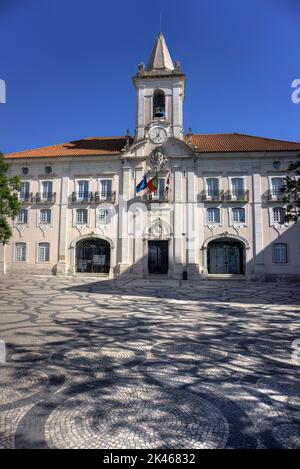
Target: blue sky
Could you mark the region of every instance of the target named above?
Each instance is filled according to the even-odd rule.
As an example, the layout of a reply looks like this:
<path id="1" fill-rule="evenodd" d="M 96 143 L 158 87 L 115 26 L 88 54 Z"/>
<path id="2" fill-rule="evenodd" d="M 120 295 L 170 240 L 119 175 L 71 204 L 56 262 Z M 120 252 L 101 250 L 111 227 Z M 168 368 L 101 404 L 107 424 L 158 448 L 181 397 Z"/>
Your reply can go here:
<path id="1" fill-rule="evenodd" d="M 291 82 L 300 76 L 299 44 L 300 0 L 186 0 L 182 2 L 171 0 L 143 2 L 139 0 L 120 1 L 82 0 L 0 0 L 0 79 L 5 80 L 7 87 L 7 104 L 0 104 L 0 149 L 4 152 L 15 151 L 63 142 L 91 136 L 123 135 L 128 127 L 134 133 L 135 121 L 135 94 L 131 79 L 140 61 L 147 62 L 160 26 L 160 11 L 162 15 L 162 28 L 173 59 L 180 61 L 187 76 L 184 121 L 185 131 L 190 125 L 195 133 L 239 132 L 269 137 L 300 141 L 300 106 L 291 102 Z"/>

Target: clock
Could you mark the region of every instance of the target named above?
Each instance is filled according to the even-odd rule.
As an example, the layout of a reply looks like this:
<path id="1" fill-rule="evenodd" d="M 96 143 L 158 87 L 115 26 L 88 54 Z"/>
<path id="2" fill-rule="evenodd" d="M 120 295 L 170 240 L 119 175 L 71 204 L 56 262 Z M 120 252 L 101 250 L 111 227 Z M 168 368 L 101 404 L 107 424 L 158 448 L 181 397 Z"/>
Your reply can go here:
<path id="1" fill-rule="evenodd" d="M 161 144 L 165 142 L 167 139 L 167 134 L 166 130 L 162 127 L 160 127 L 156 126 L 151 129 L 149 133 L 150 138 L 154 144 Z"/>

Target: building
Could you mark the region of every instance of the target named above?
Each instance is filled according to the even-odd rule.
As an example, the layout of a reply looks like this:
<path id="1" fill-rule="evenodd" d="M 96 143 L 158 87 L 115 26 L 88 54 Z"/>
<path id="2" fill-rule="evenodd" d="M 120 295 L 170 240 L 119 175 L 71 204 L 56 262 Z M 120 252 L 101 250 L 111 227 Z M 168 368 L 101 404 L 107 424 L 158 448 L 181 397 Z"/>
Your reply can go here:
<path id="1" fill-rule="evenodd" d="M 8 154 L 4 157 L 11 165 L 11 175 L 20 175 L 22 182 L 21 198 L 23 208 L 13 224 L 13 237 L 7 246 L 1 247 L 0 258 L 1 272 L 51 273 L 59 275 L 99 274 L 114 277 L 124 275 L 143 277 L 158 275 L 176 278 L 206 278 L 210 276 L 243 276 L 250 279 L 300 279 L 300 230 L 298 224 L 284 223 L 285 206 L 281 190 L 286 169 L 300 151 L 300 143 L 290 142 L 238 134 L 224 134 L 208 135 L 183 133 L 183 107 L 185 92 L 185 76 L 179 63 L 172 60 L 162 33 L 159 33 L 147 67 L 142 62 L 132 80 L 136 91 L 136 128 L 134 136 L 85 138 L 77 141 Z M 145 177 L 149 180 L 157 176 L 158 184 L 154 193 L 146 189 L 137 193 L 136 187 Z"/>

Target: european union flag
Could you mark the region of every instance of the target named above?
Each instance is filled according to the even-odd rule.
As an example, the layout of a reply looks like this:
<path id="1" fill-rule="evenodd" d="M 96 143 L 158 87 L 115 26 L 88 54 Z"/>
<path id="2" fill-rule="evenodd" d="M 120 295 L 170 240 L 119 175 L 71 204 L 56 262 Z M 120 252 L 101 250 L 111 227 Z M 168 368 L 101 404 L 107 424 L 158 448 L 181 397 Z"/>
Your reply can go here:
<path id="1" fill-rule="evenodd" d="M 143 190 L 147 187 L 147 180 L 145 175 L 144 177 L 140 183 L 136 186 L 136 191 L 137 193 Z"/>

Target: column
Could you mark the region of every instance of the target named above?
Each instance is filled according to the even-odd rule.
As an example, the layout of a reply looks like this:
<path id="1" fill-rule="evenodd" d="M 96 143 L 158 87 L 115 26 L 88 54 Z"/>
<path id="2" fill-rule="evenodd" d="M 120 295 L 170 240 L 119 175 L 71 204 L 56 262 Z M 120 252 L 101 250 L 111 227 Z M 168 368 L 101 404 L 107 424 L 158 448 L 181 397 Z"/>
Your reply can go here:
<path id="1" fill-rule="evenodd" d="M 184 214 L 183 192 L 182 189 L 182 172 L 181 168 L 175 168 L 174 175 L 174 216 L 173 220 L 174 226 L 173 233 L 174 231 L 174 260 L 173 264 L 174 268 L 174 278 L 182 278 L 183 264 L 184 261 L 183 256 L 183 244 Z"/>
<path id="2" fill-rule="evenodd" d="M 133 238 L 134 248 L 134 257 L 133 270 L 134 274 L 138 277 L 143 277 L 144 255 L 143 235 L 144 221 L 144 212 L 143 207 L 145 207 L 144 202 L 136 202 L 133 209 L 134 216 L 133 231 L 134 240 Z M 142 179 L 144 175 L 143 168 L 137 168 L 135 172 L 135 187 Z M 144 193 L 142 191 L 139 195 Z"/>
<path id="3" fill-rule="evenodd" d="M 124 274 L 129 272 L 129 242 L 128 231 L 129 227 L 128 220 L 128 201 L 130 198 L 130 177 L 131 167 L 123 165 L 122 170 L 122 191 L 119 195 L 119 240 L 121 247 L 119 253 L 119 275 Z"/>
<path id="4" fill-rule="evenodd" d="M 59 209 L 59 221 L 58 244 L 58 254 L 57 275 L 67 275 L 67 230 L 68 200 L 69 176 L 63 176 L 61 180 L 60 204 Z"/>
<path id="5" fill-rule="evenodd" d="M 197 205 L 196 198 L 195 177 L 194 170 L 189 170 L 187 173 L 187 193 L 186 216 L 187 221 L 186 223 L 187 263 L 187 267 L 189 278 L 198 275 L 199 271 L 197 263 L 197 236 L 196 213 L 196 209 Z"/>
<path id="6" fill-rule="evenodd" d="M 0 244 L 0 276 L 4 275 L 6 272 L 6 263 L 5 259 L 6 249 L 6 245 Z"/>
<path id="7" fill-rule="evenodd" d="M 260 167 L 255 167 L 253 173 L 253 183 L 252 187 L 253 193 L 253 208 L 252 212 L 253 222 L 253 248 L 254 268 L 254 272 L 256 276 L 262 278 L 265 272 L 263 245 L 262 204 L 261 195 L 262 194 L 261 187 L 261 182 Z"/>

